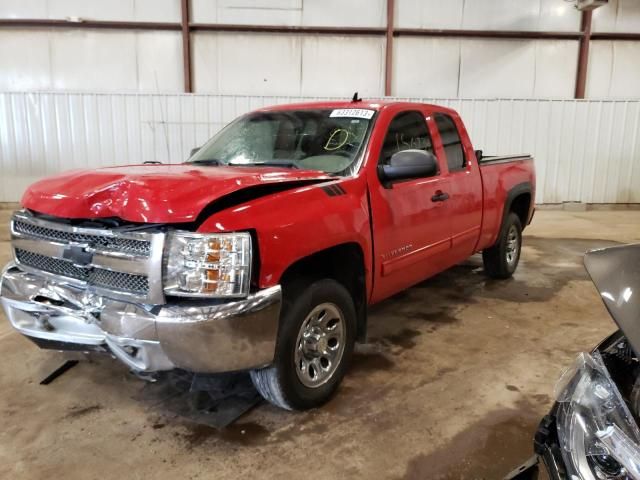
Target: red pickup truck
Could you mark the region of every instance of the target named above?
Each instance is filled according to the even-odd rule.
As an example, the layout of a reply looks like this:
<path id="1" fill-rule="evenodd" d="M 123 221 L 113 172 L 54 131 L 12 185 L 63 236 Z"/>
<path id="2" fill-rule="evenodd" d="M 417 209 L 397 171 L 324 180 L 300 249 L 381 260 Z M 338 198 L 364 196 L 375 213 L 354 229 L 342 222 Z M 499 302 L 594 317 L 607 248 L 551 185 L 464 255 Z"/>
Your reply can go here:
<path id="1" fill-rule="evenodd" d="M 141 165 L 68 172 L 29 186 L 11 223 L 13 260 L 3 271 L 0 294 L 6 314 L 15 328 L 43 348 L 108 352 L 137 372 L 158 372 L 177 368 L 202 373 L 249 370 L 256 388 L 269 401 L 286 409 L 306 409 L 323 403 L 333 394 L 346 371 L 355 341 L 365 339 L 368 307 L 481 251 L 488 276 L 508 278 L 518 265 L 523 228 L 530 222 L 534 211 L 535 179 L 533 162 L 530 156 L 484 157 L 473 148 L 460 116 L 450 108 L 416 103 L 356 100 L 279 106 L 255 111 L 235 120 L 194 153 L 186 163 L 174 165 Z"/>

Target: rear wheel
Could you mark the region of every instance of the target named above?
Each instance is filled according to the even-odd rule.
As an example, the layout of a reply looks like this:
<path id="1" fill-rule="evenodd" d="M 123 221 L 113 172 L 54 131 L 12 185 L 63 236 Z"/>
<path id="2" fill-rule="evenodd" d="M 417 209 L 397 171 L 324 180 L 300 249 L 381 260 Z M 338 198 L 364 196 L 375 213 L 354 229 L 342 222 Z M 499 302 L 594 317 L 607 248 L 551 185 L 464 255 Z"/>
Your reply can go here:
<path id="1" fill-rule="evenodd" d="M 291 410 L 302 410 L 312 408 L 323 404 L 334 394 L 348 367 L 355 341 L 356 331 L 356 313 L 352 298 L 347 290 L 335 280 L 323 279 L 312 283 L 289 301 L 286 298 L 279 330 L 274 362 L 271 366 L 251 372 L 251 378 L 256 388 L 263 397 L 274 405 Z"/>
<path id="2" fill-rule="evenodd" d="M 522 240 L 522 226 L 519 217 L 511 211 L 507 216 L 503 225 L 497 242 L 491 247 L 484 250 L 482 254 L 485 272 L 489 277 L 502 279 L 509 278 L 515 271 L 519 262 Z"/>

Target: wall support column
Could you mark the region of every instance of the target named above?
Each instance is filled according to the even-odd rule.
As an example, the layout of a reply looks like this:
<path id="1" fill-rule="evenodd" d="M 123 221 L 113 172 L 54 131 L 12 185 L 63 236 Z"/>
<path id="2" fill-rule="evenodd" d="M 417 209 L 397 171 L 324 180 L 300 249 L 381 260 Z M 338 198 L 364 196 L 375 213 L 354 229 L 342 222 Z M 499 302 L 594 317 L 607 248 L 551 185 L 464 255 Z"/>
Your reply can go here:
<path id="1" fill-rule="evenodd" d="M 575 96 L 576 99 L 581 99 L 585 98 L 586 83 L 588 66 L 589 50 L 591 38 L 592 16 L 592 10 L 582 11 L 581 31 L 582 35 L 580 40 L 579 49 L 577 71 L 576 75 Z"/>
<path id="2" fill-rule="evenodd" d="M 181 26 L 182 36 L 183 58 L 184 91 L 187 93 L 192 93 L 191 66 L 190 30 L 189 17 L 189 0 L 181 0 Z"/>
<path id="3" fill-rule="evenodd" d="M 393 49 L 394 19 L 395 0 L 387 0 L 387 16 L 386 35 L 385 58 L 385 96 L 390 96 L 392 91 Z"/>

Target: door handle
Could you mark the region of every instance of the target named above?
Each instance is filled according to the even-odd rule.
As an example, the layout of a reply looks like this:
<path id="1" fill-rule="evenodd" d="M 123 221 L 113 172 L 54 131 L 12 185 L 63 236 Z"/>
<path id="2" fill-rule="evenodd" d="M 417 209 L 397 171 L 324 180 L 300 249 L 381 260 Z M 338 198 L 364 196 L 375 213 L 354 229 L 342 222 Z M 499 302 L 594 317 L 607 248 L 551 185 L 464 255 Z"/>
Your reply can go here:
<path id="1" fill-rule="evenodd" d="M 445 192 L 439 191 L 437 191 L 430 199 L 434 202 L 440 202 L 445 201 L 449 198 L 449 194 Z"/>

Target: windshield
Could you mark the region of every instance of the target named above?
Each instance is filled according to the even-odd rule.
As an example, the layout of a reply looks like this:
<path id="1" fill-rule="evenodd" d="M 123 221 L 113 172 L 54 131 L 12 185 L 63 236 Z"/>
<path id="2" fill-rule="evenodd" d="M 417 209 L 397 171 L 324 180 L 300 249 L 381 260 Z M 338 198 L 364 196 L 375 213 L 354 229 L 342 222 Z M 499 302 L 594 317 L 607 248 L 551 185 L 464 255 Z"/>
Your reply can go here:
<path id="1" fill-rule="evenodd" d="M 349 175 L 355 172 L 360 154 L 369 132 L 375 111 L 366 109 L 309 109 L 251 113 L 236 120 L 219 132 L 189 159 L 188 163 L 219 165 L 254 166 L 274 166 L 318 170 L 334 174 Z"/>

